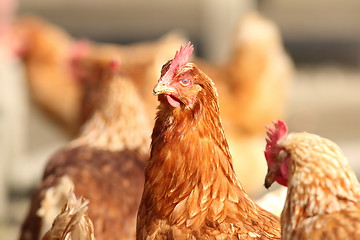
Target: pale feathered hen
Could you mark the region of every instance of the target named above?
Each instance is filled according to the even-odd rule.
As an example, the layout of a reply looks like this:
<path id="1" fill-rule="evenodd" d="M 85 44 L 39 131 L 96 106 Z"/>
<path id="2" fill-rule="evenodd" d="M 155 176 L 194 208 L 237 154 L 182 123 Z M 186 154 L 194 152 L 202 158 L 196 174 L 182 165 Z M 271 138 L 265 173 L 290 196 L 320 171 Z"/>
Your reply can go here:
<path id="1" fill-rule="evenodd" d="M 304 132 L 287 134 L 287 127 L 283 121 L 275 122 L 275 128 L 269 128 L 267 144 L 265 154 L 268 165 L 268 171 L 265 181 L 265 186 L 269 187 L 275 181 L 288 187 L 287 198 L 281 216 L 282 239 L 289 239 L 293 240 L 300 239 L 360 239 L 360 185 L 346 158 L 341 150 L 334 142 L 316 135 Z"/>

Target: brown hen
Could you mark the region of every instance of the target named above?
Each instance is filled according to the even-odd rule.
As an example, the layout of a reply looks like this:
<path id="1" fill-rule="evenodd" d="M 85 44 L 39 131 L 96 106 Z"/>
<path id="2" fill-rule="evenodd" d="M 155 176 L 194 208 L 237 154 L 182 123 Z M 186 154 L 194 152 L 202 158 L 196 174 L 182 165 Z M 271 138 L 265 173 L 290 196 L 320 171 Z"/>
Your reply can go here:
<path id="1" fill-rule="evenodd" d="M 110 71 L 106 76 L 110 78 L 100 91 L 102 97 L 98 99 L 98 107 L 92 116 L 85 125 L 80 136 L 71 142 L 52 157 L 47 165 L 41 184 L 33 194 L 30 211 L 22 226 L 21 240 L 40 239 L 43 232 L 50 227 L 45 223 L 51 224 L 54 218 L 58 214 L 66 199 L 68 191 L 72 188 L 77 196 L 82 196 L 91 202 L 88 212 L 90 218 L 94 225 L 96 239 L 135 239 L 135 231 L 136 215 L 140 200 L 144 182 L 144 163 L 148 156 L 150 141 L 150 130 L 147 117 L 141 100 L 132 82 L 128 79 Z"/>
<path id="2" fill-rule="evenodd" d="M 75 53 L 74 40 L 61 28 L 34 16 L 26 16 L 16 20 L 14 27 L 14 33 L 19 42 L 18 53 L 24 61 L 28 83 L 31 95 L 35 102 L 51 115 L 56 120 L 65 125 L 70 132 L 74 132 L 79 126 L 78 115 L 79 107 L 79 103 L 82 96 L 79 86 L 75 81 L 70 71 L 68 63 Z"/>
<path id="3" fill-rule="evenodd" d="M 160 103 L 155 124 L 152 135 L 151 154 L 145 170 L 145 186 L 138 214 L 137 225 L 137 239 L 280 239 L 280 228 L 278 218 L 256 205 L 246 194 L 237 178 L 232 165 L 232 161 L 220 119 L 217 94 L 214 84 L 203 72 L 192 63 L 187 63 L 194 48 L 188 44 L 178 52 L 173 59 L 163 66 L 160 79 L 153 91 L 158 96 Z"/>
<path id="4" fill-rule="evenodd" d="M 288 187 L 286 202 L 281 217 L 282 239 L 288 240 L 307 239 L 360 239 L 360 185 L 346 158 L 340 149 L 334 142 L 316 135 L 304 132 L 287 134 L 287 127 L 284 122 L 280 121 L 275 124 L 275 128 L 269 128 L 267 144 L 265 154 L 269 167 L 264 186 L 269 187 L 275 181 Z"/>

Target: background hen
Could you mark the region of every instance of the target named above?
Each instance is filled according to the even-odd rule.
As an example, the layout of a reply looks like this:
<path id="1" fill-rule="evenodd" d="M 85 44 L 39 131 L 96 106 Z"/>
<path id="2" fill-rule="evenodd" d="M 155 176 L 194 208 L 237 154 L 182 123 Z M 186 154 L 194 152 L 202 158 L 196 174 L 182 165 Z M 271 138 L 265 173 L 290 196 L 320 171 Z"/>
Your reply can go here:
<path id="1" fill-rule="evenodd" d="M 92 77 L 96 79 L 93 83 L 93 90 L 89 89 L 89 82 L 84 85 L 78 78 L 79 70 L 73 65 L 90 56 L 92 60 L 96 59 L 100 61 L 106 62 L 115 57 L 122 62 L 122 72 L 128 75 L 137 85 L 152 82 L 149 78 L 149 72 L 152 67 L 157 70 L 161 65 L 154 67 L 153 63 L 159 61 L 163 62 L 171 57 L 171 53 L 181 44 L 185 41 L 183 36 L 180 33 L 172 32 L 154 41 L 131 44 L 127 46 L 115 44 L 104 44 L 82 40 L 78 41 L 73 38 L 63 29 L 38 17 L 32 16 L 27 16 L 18 19 L 14 24 L 16 38 L 22 40 L 18 50 L 19 54 L 24 60 L 31 94 L 35 101 L 48 112 L 72 133 L 77 133 L 80 126 L 88 119 L 78 114 L 82 109 L 83 94 L 92 94 L 97 86 L 96 82 L 100 78 Z"/>
<path id="2" fill-rule="evenodd" d="M 42 233 L 49 228 L 45 223 L 51 223 L 65 202 L 69 189 L 73 188 L 74 192 L 77 196 L 82 196 L 91 201 L 91 205 L 88 212 L 95 229 L 95 238 L 100 239 L 133 239 L 135 235 L 135 227 L 136 215 L 143 185 L 143 176 L 144 162 L 148 157 L 150 129 L 147 120 L 141 101 L 131 80 L 116 74 L 115 64 L 111 62 L 108 72 L 102 76 L 109 79 L 100 90 L 101 96 L 98 100 L 98 106 L 92 117 L 86 123 L 79 137 L 71 142 L 52 157 L 47 165 L 41 184 L 33 194 L 30 211 L 22 226 L 21 239 L 40 239 Z"/>
<path id="3" fill-rule="evenodd" d="M 145 185 L 137 220 L 137 239 L 231 239 L 279 239 L 280 235 L 278 218 L 256 205 L 246 194 L 237 178 L 232 165 L 232 161 L 220 119 L 217 92 L 211 79 L 192 63 L 187 63 L 194 48 L 189 44 L 176 53 L 175 58 L 163 66 L 160 79 L 153 91 L 158 97 L 160 105 L 152 135 L 151 152 L 145 171 Z"/>
<path id="4" fill-rule="evenodd" d="M 31 95 L 35 102 L 50 114 L 54 118 L 66 126 L 73 133 L 79 124 L 77 114 L 81 97 L 80 89 L 71 74 L 69 66 L 69 62 L 73 54 L 73 47 L 74 39 L 61 28 L 37 17 L 33 16 L 26 16 L 18 19 L 14 24 L 14 34 L 20 43 L 18 47 L 18 53 L 24 61 L 28 83 Z"/>
<path id="5" fill-rule="evenodd" d="M 288 89 L 294 73 L 294 69 L 292 61 L 286 52 L 284 48 L 280 31 L 274 22 L 257 12 L 249 12 L 239 19 L 238 23 L 232 37 L 231 52 L 229 58 L 223 63 L 213 66 L 208 63 L 194 61 L 196 64 L 207 72 L 210 78 L 214 79 L 219 92 L 219 100 L 223 115 L 225 131 L 232 130 L 249 134 L 258 133 L 263 133 L 263 127 L 276 117 L 283 115 Z"/>
<path id="6" fill-rule="evenodd" d="M 262 177 L 266 172 L 266 167 L 263 163 L 262 148 L 263 150 L 264 126 L 275 119 L 283 115 L 290 84 L 292 80 L 294 69 L 292 62 L 284 49 L 280 32 L 277 26 L 270 20 L 256 12 L 247 13 L 239 20 L 233 36 L 231 54 L 226 62 L 213 66 L 203 61 L 193 61 L 215 81 L 218 91 L 223 124 L 231 152 L 234 157 L 234 168 L 245 189 L 251 194 L 256 195 L 261 191 Z"/>
<path id="7" fill-rule="evenodd" d="M 267 143 L 265 154 L 268 165 L 268 171 L 265 181 L 265 186 L 269 187 L 274 181 L 288 187 L 287 197 L 281 217 L 282 239 L 359 239 L 360 235 L 360 185 L 346 158 L 338 146 L 334 142 L 316 135 L 304 132 L 287 134 L 287 127 L 283 121 L 275 122 L 275 128 L 269 128 Z"/>

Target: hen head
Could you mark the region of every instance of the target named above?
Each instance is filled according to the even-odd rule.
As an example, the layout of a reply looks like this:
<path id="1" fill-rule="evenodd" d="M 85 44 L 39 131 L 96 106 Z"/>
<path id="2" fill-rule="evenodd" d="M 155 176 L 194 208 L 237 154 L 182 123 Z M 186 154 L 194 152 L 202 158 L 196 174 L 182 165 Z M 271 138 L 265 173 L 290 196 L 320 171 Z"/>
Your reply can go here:
<path id="1" fill-rule="evenodd" d="M 272 184 L 275 181 L 284 186 L 287 186 L 288 176 L 288 170 L 289 160 L 284 148 L 277 143 L 281 140 L 284 139 L 286 135 L 288 130 L 287 126 L 284 122 L 279 120 L 278 122 L 273 122 L 274 128 L 270 127 L 266 127 L 268 131 L 267 134 L 268 138 L 266 139 L 266 143 L 265 156 L 267 163 L 268 167 L 268 171 L 265 180 L 265 187 L 269 188 Z"/>
<path id="2" fill-rule="evenodd" d="M 67 61 L 68 66 L 70 75 L 77 81 L 82 84 L 86 75 L 85 67 L 83 66 L 86 59 L 88 59 L 91 53 L 93 46 L 88 41 L 84 40 L 80 40 L 75 42 L 70 46 L 69 53 L 69 55 Z"/>
<path id="3" fill-rule="evenodd" d="M 157 84 L 153 90 L 154 95 L 158 95 L 159 101 L 162 103 L 169 104 L 171 107 L 176 108 L 180 106 L 187 107 L 191 107 L 194 103 L 197 95 L 201 88 L 198 76 L 199 71 L 194 64 L 188 62 L 194 49 L 190 42 L 184 47 L 181 47 L 179 51 L 177 51 L 174 58 L 166 63 L 162 68 L 161 72 L 161 76 Z"/>

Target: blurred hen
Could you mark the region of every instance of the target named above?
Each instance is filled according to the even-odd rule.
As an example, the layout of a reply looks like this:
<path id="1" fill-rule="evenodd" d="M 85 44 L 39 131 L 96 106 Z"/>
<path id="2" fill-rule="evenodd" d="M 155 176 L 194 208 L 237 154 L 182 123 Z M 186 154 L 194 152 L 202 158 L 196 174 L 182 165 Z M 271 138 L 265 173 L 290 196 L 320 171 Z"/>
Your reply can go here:
<path id="1" fill-rule="evenodd" d="M 255 12 L 251 12 L 244 16 L 239 23 L 235 33 L 232 54 L 227 62 L 223 66 L 223 71 L 217 73 L 218 76 L 210 76 L 220 80 L 216 82 L 219 87 L 220 104 L 224 118 L 224 124 L 230 129 L 237 129 L 246 133 L 263 133 L 263 127 L 276 117 L 282 116 L 286 102 L 286 97 L 288 93 L 288 87 L 293 75 L 293 66 L 291 60 L 285 51 L 283 45 L 280 32 L 275 23 Z"/>
<path id="2" fill-rule="evenodd" d="M 234 168 L 245 189 L 252 194 L 259 193 L 262 183 L 261 178 L 266 172 L 266 167 L 263 163 L 263 139 L 265 135 L 264 126 L 269 123 L 275 118 L 279 118 L 283 115 L 289 88 L 293 73 L 293 66 L 291 60 L 284 50 L 280 33 L 277 27 L 273 22 L 257 13 L 253 12 L 247 14 L 240 20 L 236 30 L 230 58 L 225 63 L 214 66 L 196 59 L 193 61 L 215 81 L 219 94 L 219 102 L 221 109 L 222 120 L 231 152 L 234 157 Z"/>
<path id="3" fill-rule="evenodd" d="M 19 43 L 15 50 L 24 61 L 30 92 L 33 99 L 38 104 L 52 116 L 63 124 L 73 133 L 78 126 L 77 112 L 79 111 L 79 104 L 81 97 L 81 88 L 77 84 L 72 76 L 68 63 L 72 57 L 74 41 L 63 29 L 34 16 L 26 16 L 17 20 L 14 25 L 14 31 Z"/>
<path id="4" fill-rule="evenodd" d="M 95 239 L 133 239 L 135 235 L 135 227 L 136 215 L 144 182 L 143 170 L 145 161 L 148 157 L 150 129 L 147 117 L 142 102 L 131 80 L 118 74 L 116 62 L 109 62 L 100 79 L 104 83 L 98 91 L 98 95 L 96 99 L 97 107 L 91 117 L 86 123 L 79 137 L 54 154 L 47 165 L 41 183 L 34 193 L 32 198 L 30 210 L 22 226 L 21 240 L 40 239 L 44 231 L 48 229 L 63 205 L 69 190 L 73 188 L 75 194 L 91 201 L 88 213 L 90 218 L 94 225 Z"/>

